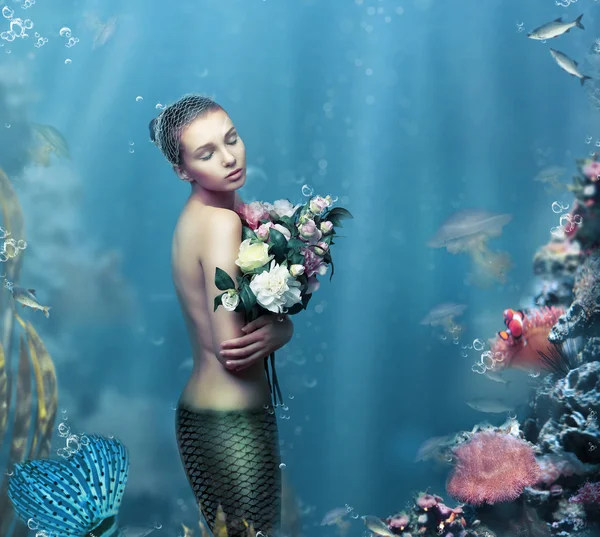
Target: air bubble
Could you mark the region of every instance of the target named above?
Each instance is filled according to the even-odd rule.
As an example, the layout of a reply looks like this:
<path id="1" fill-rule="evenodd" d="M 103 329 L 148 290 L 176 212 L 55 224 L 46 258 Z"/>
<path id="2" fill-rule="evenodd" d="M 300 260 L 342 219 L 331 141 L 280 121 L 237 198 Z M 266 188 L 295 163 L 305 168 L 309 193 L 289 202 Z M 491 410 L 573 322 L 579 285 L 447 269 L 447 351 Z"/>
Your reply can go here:
<path id="1" fill-rule="evenodd" d="M 64 62 L 67 66 L 68 65 L 72 63 L 72 60 L 68 58 L 67 59 L 66 58 Z"/>
<path id="2" fill-rule="evenodd" d="M 475 339 L 473 342 L 473 349 L 477 351 L 482 351 L 485 345 L 484 342 L 479 339 Z"/>
<path id="3" fill-rule="evenodd" d="M 139 102 L 143 101 L 143 97 L 141 96 L 137 96 L 135 100 L 137 101 L 135 102 Z"/>
<path id="4" fill-rule="evenodd" d="M 62 37 L 67 37 L 67 38 L 71 37 L 71 32 L 70 28 L 66 27 L 64 27 L 60 29 L 59 34 Z"/>
<path id="5" fill-rule="evenodd" d="M 303 196 L 308 197 L 312 196 L 314 191 L 312 187 L 310 185 L 306 184 L 302 186 L 302 192 Z"/>
<path id="6" fill-rule="evenodd" d="M 279 466 L 280 469 L 284 469 L 288 466 L 284 463 L 280 463 Z"/>

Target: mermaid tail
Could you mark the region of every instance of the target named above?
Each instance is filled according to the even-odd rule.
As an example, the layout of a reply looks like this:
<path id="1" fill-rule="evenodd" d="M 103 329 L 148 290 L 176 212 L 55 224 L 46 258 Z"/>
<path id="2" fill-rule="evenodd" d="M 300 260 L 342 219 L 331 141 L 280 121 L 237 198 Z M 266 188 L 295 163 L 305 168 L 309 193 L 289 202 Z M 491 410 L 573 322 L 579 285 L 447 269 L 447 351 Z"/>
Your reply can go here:
<path id="1" fill-rule="evenodd" d="M 181 403 L 177 407 L 177 439 L 182 462 L 200 508 L 210 530 L 214 528 L 218 510 L 220 506 L 225 514 L 228 537 L 236 537 L 246 534 L 248 525 L 272 537 L 279 528 L 281 507 L 281 476 L 276 416 L 272 410 L 261 409 L 224 411 L 192 408 Z"/>
<path id="2" fill-rule="evenodd" d="M 107 537 L 117 533 L 116 518 L 120 507 L 129 469 L 129 454 L 120 441 L 96 435 L 87 436 L 89 443 L 81 445 L 80 449 L 64 461 L 48 460 L 33 460 L 15 465 L 14 471 L 9 480 L 8 493 L 18 517 L 25 521 L 33 518 L 39 529 L 58 537 L 82 537 L 91 532 L 98 536 Z"/>

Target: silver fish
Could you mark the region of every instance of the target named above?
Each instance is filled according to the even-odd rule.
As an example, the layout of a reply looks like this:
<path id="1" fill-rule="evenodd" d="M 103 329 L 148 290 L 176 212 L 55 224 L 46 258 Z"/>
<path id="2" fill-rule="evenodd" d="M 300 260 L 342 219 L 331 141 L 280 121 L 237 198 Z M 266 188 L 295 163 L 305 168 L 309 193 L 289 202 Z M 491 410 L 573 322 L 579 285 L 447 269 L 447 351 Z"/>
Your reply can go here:
<path id="1" fill-rule="evenodd" d="M 41 305 L 38 301 L 35 295 L 36 291 L 33 289 L 29 289 L 18 287 L 13 286 L 11 290 L 12 295 L 15 301 L 19 303 L 24 307 L 29 307 L 33 309 L 42 311 L 47 318 L 49 317 L 49 311 L 51 307 Z"/>
<path id="2" fill-rule="evenodd" d="M 509 412 L 514 410 L 514 406 L 509 405 L 499 399 L 478 398 L 467 401 L 466 404 L 475 410 L 486 413 L 500 413 Z"/>
<path id="3" fill-rule="evenodd" d="M 570 58 L 565 54 L 559 51 L 554 49 L 550 49 L 550 53 L 555 60 L 558 65 L 565 71 L 570 74 L 580 79 L 581 86 L 586 80 L 590 80 L 591 77 L 584 75 L 579 71 L 578 67 L 578 63 L 574 60 Z"/>
<path id="4" fill-rule="evenodd" d="M 583 14 L 573 21 L 571 22 L 563 22 L 562 16 L 533 30 L 526 36 L 535 40 L 545 40 L 557 37 L 569 32 L 571 28 L 577 27 L 583 30 L 585 29 L 581 22 Z"/>
<path id="5" fill-rule="evenodd" d="M 367 529 L 372 532 L 378 535 L 385 537 L 396 537 L 395 535 L 383 521 L 378 517 L 368 515 L 361 517 Z"/>
<path id="6" fill-rule="evenodd" d="M 508 385 L 513 381 L 508 381 L 500 376 L 500 375 L 492 371 L 487 370 L 484 374 L 487 378 L 495 382 L 499 383 L 504 384 L 508 387 Z"/>

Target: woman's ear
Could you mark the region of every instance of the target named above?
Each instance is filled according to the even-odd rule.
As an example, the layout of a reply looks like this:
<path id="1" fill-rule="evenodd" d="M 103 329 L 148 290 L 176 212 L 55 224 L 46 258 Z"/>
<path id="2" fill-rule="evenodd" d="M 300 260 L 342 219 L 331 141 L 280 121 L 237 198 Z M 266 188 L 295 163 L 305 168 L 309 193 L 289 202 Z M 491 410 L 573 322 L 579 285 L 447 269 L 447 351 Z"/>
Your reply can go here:
<path id="1" fill-rule="evenodd" d="M 175 172 L 180 179 L 184 181 L 190 182 L 191 180 L 186 172 L 177 165 L 174 165 L 173 168 Z"/>

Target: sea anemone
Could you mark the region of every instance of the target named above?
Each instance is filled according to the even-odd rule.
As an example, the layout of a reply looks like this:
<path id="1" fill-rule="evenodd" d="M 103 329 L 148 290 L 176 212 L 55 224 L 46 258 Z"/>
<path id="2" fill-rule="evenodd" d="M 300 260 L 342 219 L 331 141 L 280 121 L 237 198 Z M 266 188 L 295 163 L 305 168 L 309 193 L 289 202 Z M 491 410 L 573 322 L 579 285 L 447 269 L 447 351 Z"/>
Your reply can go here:
<path id="1" fill-rule="evenodd" d="M 495 369 L 515 368 L 527 371 L 544 369 L 549 370 L 553 369 L 548 366 L 548 362 L 541 357 L 540 352 L 548 356 L 551 351 L 551 344 L 548 340 L 548 336 L 551 330 L 565 310 L 561 308 L 551 306 L 528 310 L 525 315 L 523 326 L 523 333 L 521 337 L 517 338 L 510 336 L 505 340 L 498 336 L 490 342 L 490 350 L 493 356 L 501 358 L 495 358 Z"/>
<path id="2" fill-rule="evenodd" d="M 534 485 L 539 479 L 541 474 L 532 446 L 525 441 L 511 435 L 488 431 L 477 433 L 467 442 L 460 445 L 455 451 L 457 465 L 447 484 L 447 490 L 455 499 L 472 505 L 491 504 L 514 501 L 521 495 L 525 487 Z"/>

